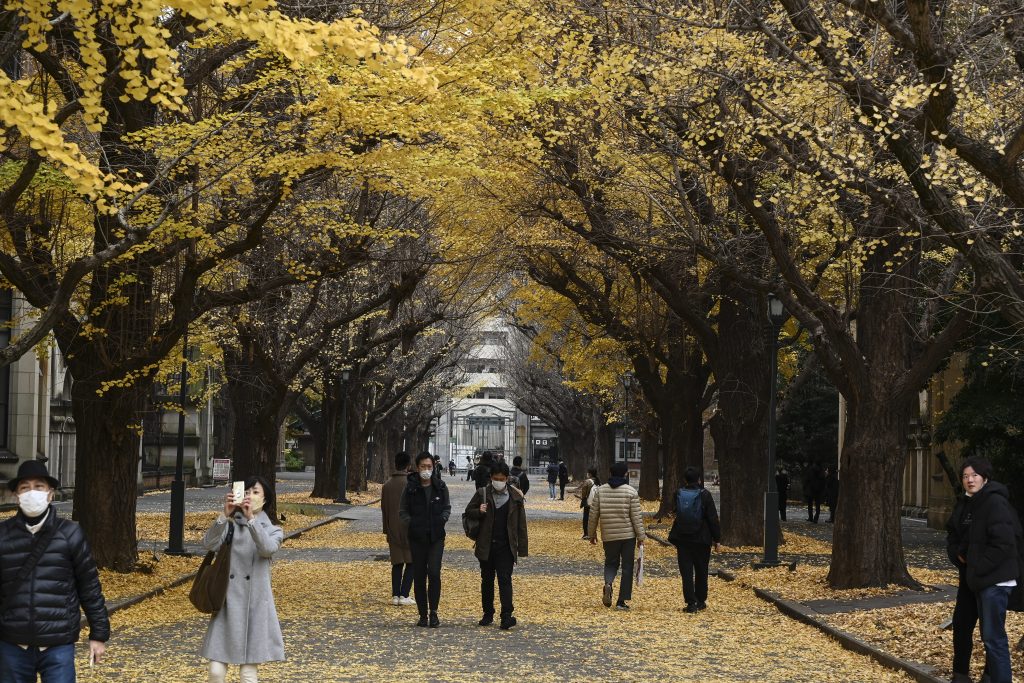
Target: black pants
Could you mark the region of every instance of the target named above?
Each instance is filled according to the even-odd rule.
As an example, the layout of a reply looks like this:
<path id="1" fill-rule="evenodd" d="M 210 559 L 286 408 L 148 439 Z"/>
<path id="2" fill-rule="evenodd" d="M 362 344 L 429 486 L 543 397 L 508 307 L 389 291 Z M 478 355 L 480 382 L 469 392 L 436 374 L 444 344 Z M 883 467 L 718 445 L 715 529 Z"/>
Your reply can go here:
<path id="1" fill-rule="evenodd" d="M 411 564 L 404 564 L 400 563 L 392 565 L 392 596 L 408 597 L 413 581 L 413 569 Z"/>
<path id="2" fill-rule="evenodd" d="M 564 500 L 565 494 L 565 489 L 567 485 L 567 482 L 559 482 L 560 494 L 560 500 Z"/>
<path id="3" fill-rule="evenodd" d="M 808 499 L 808 521 L 818 523 L 820 515 L 821 503 L 821 497 L 813 496 Z"/>
<path id="4" fill-rule="evenodd" d="M 706 544 L 682 541 L 677 546 L 677 558 L 679 570 L 682 578 L 684 599 L 687 605 L 697 603 L 706 602 L 708 594 L 708 570 L 711 552 L 711 546 Z"/>
<path id="5" fill-rule="evenodd" d="M 786 522 L 787 516 L 787 498 L 788 492 L 779 491 L 778 496 L 778 506 L 781 520 Z"/>
<path id="6" fill-rule="evenodd" d="M 494 615 L 494 584 L 497 579 L 501 609 L 500 615 L 503 620 L 511 616 L 514 610 L 513 599 L 512 576 L 515 563 L 510 546 L 507 542 L 501 544 L 492 544 L 487 562 L 480 560 L 481 576 L 481 594 L 483 615 Z"/>
<path id="7" fill-rule="evenodd" d="M 977 597 L 967 584 L 965 580 L 961 577 L 958 588 L 953 615 L 953 672 L 966 675 L 970 675 L 970 662 L 973 649 L 973 639 L 974 631 L 979 619 Z"/>
<path id="8" fill-rule="evenodd" d="M 438 607 L 441 590 L 441 569 L 444 547 L 444 539 L 432 542 L 418 542 L 410 541 L 413 562 L 415 598 L 420 615 L 425 617 L 429 611 L 436 612 Z"/>
<path id="9" fill-rule="evenodd" d="M 624 540 L 605 542 L 603 544 L 605 554 L 604 571 L 604 580 L 607 585 L 613 583 L 621 562 L 622 573 L 618 598 L 618 602 L 631 600 L 634 569 L 636 538 L 630 538 Z"/>
<path id="10" fill-rule="evenodd" d="M 584 536 L 588 535 L 588 528 L 589 524 L 590 510 L 589 506 L 583 506 L 583 516 L 582 520 L 583 534 Z"/>

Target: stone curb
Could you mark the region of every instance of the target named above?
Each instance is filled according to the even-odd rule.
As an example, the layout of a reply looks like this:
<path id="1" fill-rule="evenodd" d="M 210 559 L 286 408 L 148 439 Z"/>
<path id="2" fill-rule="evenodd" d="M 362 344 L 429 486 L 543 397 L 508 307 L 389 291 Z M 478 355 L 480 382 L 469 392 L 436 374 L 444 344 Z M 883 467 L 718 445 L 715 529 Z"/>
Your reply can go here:
<path id="1" fill-rule="evenodd" d="M 932 668 L 899 658 L 884 651 L 847 632 L 830 625 L 820 618 L 817 612 L 797 602 L 788 600 L 770 591 L 754 588 L 754 592 L 759 598 L 772 604 L 782 613 L 795 620 L 818 629 L 841 644 L 844 648 L 870 657 L 883 666 L 888 668 L 905 672 L 920 683 L 946 683 L 945 679 L 940 678 L 932 673 Z M 723 576 L 721 570 L 718 576 Z"/>

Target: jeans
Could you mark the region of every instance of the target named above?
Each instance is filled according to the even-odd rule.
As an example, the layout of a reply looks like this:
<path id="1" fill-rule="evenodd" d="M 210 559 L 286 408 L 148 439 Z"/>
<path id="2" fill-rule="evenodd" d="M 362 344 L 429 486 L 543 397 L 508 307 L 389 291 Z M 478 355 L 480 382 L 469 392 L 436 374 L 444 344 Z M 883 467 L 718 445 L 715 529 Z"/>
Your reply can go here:
<path id="1" fill-rule="evenodd" d="M 970 675 L 970 662 L 973 649 L 973 634 L 979 617 L 977 597 L 967 584 L 962 575 L 959 582 L 953 616 L 953 659 L 952 672 L 966 675 Z"/>
<path id="2" fill-rule="evenodd" d="M 708 570 L 711 552 L 711 546 L 706 544 L 682 541 L 677 547 L 677 562 L 682 579 L 684 598 L 687 605 L 706 602 L 708 593 Z"/>
<path id="3" fill-rule="evenodd" d="M 392 596 L 408 597 L 413 581 L 414 572 L 411 564 L 392 564 Z"/>
<path id="4" fill-rule="evenodd" d="M 982 638 L 986 655 L 986 670 L 992 683 L 1012 683 L 1012 676 L 1008 640 L 1005 628 L 1005 622 L 1008 600 L 1013 588 L 1004 586 L 990 586 L 976 593 Z"/>
<path id="5" fill-rule="evenodd" d="M 209 668 L 209 683 L 226 683 L 228 670 L 228 665 L 222 662 L 210 661 Z M 258 683 L 258 669 L 256 664 L 244 664 L 239 667 L 239 679 L 240 683 Z"/>
<path id="6" fill-rule="evenodd" d="M 494 615 L 494 582 L 497 577 L 501 609 L 500 616 L 503 621 L 511 616 L 514 610 L 513 599 L 512 576 L 515 563 L 510 546 L 507 542 L 502 544 L 492 544 L 487 561 L 480 561 L 481 575 L 481 592 L 483 615 Z"/>
<path id="7" fill-rule="evenodd" d="M 441 566 L 444 548 L 444 538 L 433 542 L 422 542 L 410 541 L 413 562 L 415 598 L 420 616 L 426 616 L 428 612 L 437 612 L 441 590 Z"/>
<path id="8" fill-rule="evenodd" d="M 588 535 L 589 520 L 590 514 L 590 510 L 589 506 L 584 506 L 583 511 L 583 517 L 582 521 L 583 531 L 583 535 L 586 536 Z"/>
<path id="9" fill-rule="evenodd" d="M 604 569 L 604 584 L 613 584 L 621 562 L 622 573 L 618 598 L 618 602 L 624 602 L 630 600 L 632 596 L 632 590 L 636 537 L 623 540 L 603 542 L 605 556 Z"/>
<path id="10" fill-rule="evenodd" d="M 549 497 L 550 499 L 554 499 L 556 495 L 556 484 L 553 482 L 549 482 Z"/>
<path id="11" fill-rule="evenodd" d="M 75 648 L 73 644 L 69 644 L 47 647 L 43 652 L 33 645 L 25 649 L 16 645 L 0 641 L 0 683 L 36 683 L 38 673 L 43 683 L 75 683 Z"/>

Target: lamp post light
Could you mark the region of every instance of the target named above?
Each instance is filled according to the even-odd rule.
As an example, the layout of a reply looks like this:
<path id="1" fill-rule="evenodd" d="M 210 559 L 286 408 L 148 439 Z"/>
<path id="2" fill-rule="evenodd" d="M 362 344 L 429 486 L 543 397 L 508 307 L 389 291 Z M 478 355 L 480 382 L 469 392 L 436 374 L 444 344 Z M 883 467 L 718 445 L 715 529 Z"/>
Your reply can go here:
<path id="1" fill-rule="evenodd" d="M 778 338 L 786 316 L 782 300 L 770 292 L 768 297 L 768 314 L 771 331 L 771 365 L 768 425 L 768 478 L 764 504 L 764 555 L 761 563 L 756 563 L 755 567 L 770 567 L 779 566 L 778 552 L 780 529 L 778 492 L 774 475 L 775 469 L 776 413 L 776 400 L 778 377 Z"/>
<path id="2" fill-rule="evenodd" d="M 628 468 L 629 456 L 629 423 L 630 395 L 633 384 L 634 376 L 632 372 L 627 371 L 623 374 L 624 400 L 625 406 L 623 424 L 623 461 L 626 462 Z"/>
<path id="3" fill-rule="evenodd" d="M 179 397 L 180 409 L 178 424 L 177 445 L 175 469 L 175 477 L 171 486 L 171 503 L 169 527 L 169 542 L 164 554 L 171 555 L 186 555 L 183 536 L 185 511 L 184 506 L 185 485 L 183 471 L 185 435 L 185 413 L 187 397 L 188 370 L 187 361 L 188 337 L 188 327 L 186 326 L 182 337 L 183 353 L 181 368 L 181 377 Z"/>
<path id="4" fill-rule="evenodd" d="M 334 502 L 345 504 L 351 504 L 346 496 L 348 463 L 347 422 L 347 385 L 350 375 L 349 370 L 343 370 L 340 375 L 339 380 L 340 405 L 339 416 L 339 423 L 337 431 L 339 443 L 335 449 L 335 453 L 339 458 L 338 495 Z"/>

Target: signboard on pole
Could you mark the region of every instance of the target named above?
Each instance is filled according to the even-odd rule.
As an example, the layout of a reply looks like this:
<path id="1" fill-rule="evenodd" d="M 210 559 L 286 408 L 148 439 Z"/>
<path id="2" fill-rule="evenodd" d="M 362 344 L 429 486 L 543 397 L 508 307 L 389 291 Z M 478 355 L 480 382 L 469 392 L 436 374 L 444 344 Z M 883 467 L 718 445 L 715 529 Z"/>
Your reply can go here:
<path id="1" fill-rule="evenodd" d="M 214 481 L 221 481 L 225 482 L 230 480 L 231 459 L 213 459 L 212 477 Z"/>

